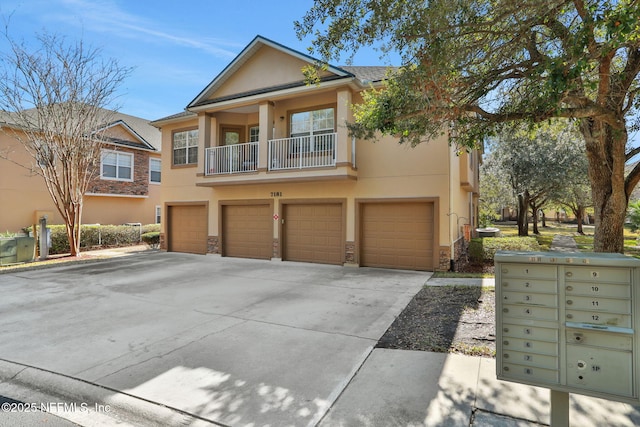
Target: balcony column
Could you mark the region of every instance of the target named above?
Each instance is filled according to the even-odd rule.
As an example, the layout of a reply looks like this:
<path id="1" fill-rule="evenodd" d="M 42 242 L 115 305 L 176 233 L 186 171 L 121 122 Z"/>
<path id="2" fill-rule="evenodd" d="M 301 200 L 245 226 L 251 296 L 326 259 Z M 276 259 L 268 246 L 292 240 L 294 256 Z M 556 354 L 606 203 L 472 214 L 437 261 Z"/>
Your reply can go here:
<path id="1" fill-rule="evenodd" d="M 211 139 L 211 133 L 212 117 L 206 113 L 200 113 L 198 116 L 198 170 L 203 171 L 205 170 L 205 164 L 206 148 L 210 147 Z"/>
<path id="2" fill-rule="evenodd" d="M 351 137 L 348 134 L 348 130 L 346 126 L 347 122 L 351 123 L 354 121 L 353 114 L 351 107 L 352 103 L 352 91 L 348 90 L 341 90 L 337 92 L 337 106 L 336 117 L 337 121 L 336 125 L 337 133 L 337 144 L 336 162 L 338 166 L 352 163 Z"/>
<path id="3" fill-rule="evenodd" d="M 268 170 L 268 141 L 273 139 L 274 115 L 274 103 L 270 101 L 266 101 L 259 105 L 259 152 L 258 171 L 264 171 Z"/>

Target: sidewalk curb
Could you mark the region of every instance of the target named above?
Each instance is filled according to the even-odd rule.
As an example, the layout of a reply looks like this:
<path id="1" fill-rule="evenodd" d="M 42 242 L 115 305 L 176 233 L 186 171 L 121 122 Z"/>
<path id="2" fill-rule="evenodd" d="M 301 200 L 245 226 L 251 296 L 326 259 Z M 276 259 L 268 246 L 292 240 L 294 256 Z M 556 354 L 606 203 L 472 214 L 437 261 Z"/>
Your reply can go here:
<path id="1" fill-rule="evenodd" d="M 9 395 L 14 399 L 25 403 L 35 410 L 47 412 L 80 425 L 90 427 L 111 426 L 115 424 L 123 426 L 156 425 L 225 426 L 224 425 L 177 409 L 79 379 L 30 366 L 0 359 L 0 395 Z"/>

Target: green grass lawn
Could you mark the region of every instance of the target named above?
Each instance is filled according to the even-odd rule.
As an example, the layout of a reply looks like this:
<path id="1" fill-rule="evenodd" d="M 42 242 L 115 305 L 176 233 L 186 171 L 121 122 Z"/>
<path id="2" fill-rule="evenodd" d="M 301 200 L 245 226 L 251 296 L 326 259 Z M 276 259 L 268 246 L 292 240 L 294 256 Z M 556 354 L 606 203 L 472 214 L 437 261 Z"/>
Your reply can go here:
<path id="1" fill-rule="evenodd" d="M 575 238 L 579 250 L 582 252 L 593 252 L 593 238 L 594 226 L 584 226 L 584 235 L 577 234 L 577 226 L 573 224 L 560 224 L 549 221 L 546 228 L 539 225 L 540 234 L 537 235 L 533 234 L 533 226 L 529 223 L 529 235 L 536 237 L 537 241 L 544 249 L 548 250 L 555 235 L 559 234 L 569 235 Z M 637 244 L 638 232 L 632 232 L 629 228 L 625 227 L 624 240 L 625 254 L 640 258 L 640 249 L 636 248 Z M 495 226 L 501 230 L 501 235 L 505 237 L 516 236 L 518 231 L 517 225 L 505 224 L 496 224 Z"/>

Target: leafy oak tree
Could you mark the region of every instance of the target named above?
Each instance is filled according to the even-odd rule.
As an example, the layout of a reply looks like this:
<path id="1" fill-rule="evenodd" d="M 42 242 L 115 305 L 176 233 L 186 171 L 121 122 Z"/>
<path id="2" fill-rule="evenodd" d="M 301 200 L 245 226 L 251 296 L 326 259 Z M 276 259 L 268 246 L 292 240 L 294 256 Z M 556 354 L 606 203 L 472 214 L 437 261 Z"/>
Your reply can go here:
<path id="1" fill-rule="evenodd" d="M 629 130 L 638 126 L 640 54 L 640 2 L 635 0 L 429 0 L 422 2 L 402 0 L 317 0 L 295 28 L 300 39 L 313 34 L 311 53 L 327 61 L 339 59 L 341 52 L 354 52 L 362 46 L 377 45 L 401 54 L 402 66 L 385 89 L 370 93 L 356 113 L 356 123 L 351 125 L 352 133 L 362 137 L 371 137 L 377 132 L 399 135 L 402 142 L 418 143 L 441 132 L 448 124 L 454 127 L 455 143 L 472 147 L 507 122 L 526 121 L 535 124 L 557 117 L 576 121 L 583 137 L 587 155 L 595 215 L 594 250 L 604 252 L 623 252 L 623 225 L 629 196 L 640 179 L 640 164 L 625 173 L 625 162 L 635 153 L 626 151 Z"/>
<path id="2" fill-rule="evenodd" d="M 89 48 L 81 42 L 69 42 L 64 38 L 46 33 L 38 35 L 33 46 L 14 39 L 5 33 L 7 50 L 0 53 L 0 128 L 15 139 L 32 157 L 28 164 L 17 163 L 10 152 L 0 153 L 0 157 L 18 164 L 31 172 L 41 176 L 54 203 L 65 223 L 72 256 L 79 256 L 83 198 L 89 186 L 98 174 L 104 138 L 100 129 L 110 122 L 116 109 L 113 103 L 117 97 L 117 89 L 132 69 L 121 67 L 115 59 L 102 59 L 98 49 Z"/>
<path id="3" fill-rule="evenodd" d="M 502 132 L 497 137 L 489 139 L 487 163 L 494 165 L 493 169 L 509 183 L 512 193 L 517 200 L 518 212 L 518 235 L 528 236 L 528 225 L 527 214 L 530 209 L 534 222 L 534 233 L 538 233 L 536 220 L 539 212 L 549 201 L 557 199 L 572 189 L 573 180 L 569 178 L 579 174 L 585 158 L 579 144 L 575 143 L 576 133 L 571 126 L 567 127 L 557 122 L 546 124 L 533 130 L 521 127 Z"/>
<path id="4" fill-rule="evenodd" d="M 555 193 L 554 201 L 571 210 L 577 221 L 577 232 L 584 235 L 583 225 L 587 212 L 587 208 L 592 207 L 592 201 L 588 175 L 588 161 L 585 154 L 583 145 L 574 145 L 575 154 L 572 159 L 572 166 L 565 171 L 565 176 L 564 185 L 561 191 Z"/>
<path id="5" fill-rule="evenodd" d="M 499 164 L 495 161 L 494 157 L 490 155 L 485 156 L 480 167 L 480 195 L 479 206 L 480 210 L 479 217 L 479 222 L 481 227 L 488 226 L 490 222 L 500 219 L 504 208 L 514 206 L 514 200 L 508 178 L 504 174 Z"/>

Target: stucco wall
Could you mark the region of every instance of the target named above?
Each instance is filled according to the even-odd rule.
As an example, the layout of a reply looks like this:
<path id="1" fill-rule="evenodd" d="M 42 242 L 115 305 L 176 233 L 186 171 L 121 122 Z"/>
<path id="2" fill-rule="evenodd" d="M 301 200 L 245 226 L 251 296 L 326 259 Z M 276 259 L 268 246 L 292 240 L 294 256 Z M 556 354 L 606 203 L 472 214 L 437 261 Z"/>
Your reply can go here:
<path id="1" fill-rule="evenodd" d="M 258 89 L 276 86 L 293 82 L 302 82 L 303 76 L 300 70 L 308 63 L 299 59 L 267 46 L 263 46 L 238 70 L 218 89 L 213 98 L 222 97 L 233 94 L 246 92 Z"/>

